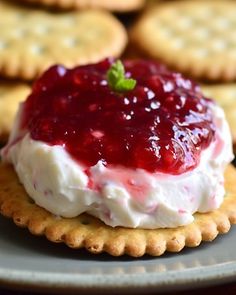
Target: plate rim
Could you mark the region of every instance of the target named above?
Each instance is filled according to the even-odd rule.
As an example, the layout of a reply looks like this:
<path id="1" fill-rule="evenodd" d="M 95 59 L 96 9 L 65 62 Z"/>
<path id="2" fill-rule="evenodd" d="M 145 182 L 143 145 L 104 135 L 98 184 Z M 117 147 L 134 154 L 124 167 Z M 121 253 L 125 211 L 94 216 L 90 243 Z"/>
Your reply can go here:
<path id="1" fill-rule="evenodd" d="M 201 266 L 196 269 L 174 270 L 170 270 L 166 272 L 156 273 L 129 274 L 125 273 L 116 275 L 117 274 L 64 274 L 49 272 L 22 270 L 15 270 L 3 268 L 0 267 L 0 286 L 12 289 L 16 287 L 22 289 L 26 289 L 39 288 L 43 290 L 61 291 L 65 290 L 70 291 L 76 291 L 88 289 L 107 290 L 105 291 L 113 290 L 132 289 L 132 292 L 136 290 L 140 293 L 146 289 L 150 290 L 158 287 L 158 290 L 163 292 L 173 290 L 177 290 L 192 289 L 197 287 L 218 285 L 235 280 L 236 272 L 236 262 L 228 262 L 215 265 L 205 266 Z M 219 273 L 219 266 L 221 271 Z"/>

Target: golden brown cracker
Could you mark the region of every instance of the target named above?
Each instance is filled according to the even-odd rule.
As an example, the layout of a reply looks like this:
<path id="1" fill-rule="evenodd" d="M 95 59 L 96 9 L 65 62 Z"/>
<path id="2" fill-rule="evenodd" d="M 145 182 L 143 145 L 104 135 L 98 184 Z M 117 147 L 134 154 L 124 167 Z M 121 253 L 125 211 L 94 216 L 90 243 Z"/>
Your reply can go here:
<path id="1" fill-rule="evenodd" d="M 9 135 L 10 132 L 13 124 L 14 118 L 18 108 L 20 102 L 24 100 L 29 93 L 30 91 L 30 86 L 24 83 L 17 82 L 4 80 L 0 80 L 0 141 L 5 141 Z"/>
<path id="2" fill-rule="evenodd" d="M 236 169 L 232 166 L 228 166 L 225 174 L 226 182 L 225 184 L 227 193 L 221 208 L 210 213 L 199 213 L 195 214 L 195 219 L 192 224 L 174 229 L 134 229 L 119 227 L 113 228 L 106 225 L 98 219 L 86 214 L 83 214 L 75 218 L 58 218 L 35 204 L 27 194 L 18 179 L 11 165 L 0 164 L 0 210 L 3 215 L 12 218 L 17 225 L 21 227 L 27 227 L 32 234 L 39 235 L 45 235 L 51 242 L 63 242 L 72 248 L 85 248 L 89 251 L 96 254 L 102 252 L 106 252 L 114 256 L 119 256 L 125 254 L 135 257 L 139 257 L 145 254 L 156 256 L 162 255 L 165 251 L 178 252 L 185 247 L 196 247 L 203 241 L 212 241 L 219 234 L 228 232 L 230 228 L 230 224 L 236 223 L 236 188 L 235 184 L 236 174 Z"/>
<path id="3" fill-rule="evenodd" d="M 63 64 L 68 67 L 84 64 L 96 62 L 108 56 L 112 56 L 117 57 L 122 53 L 126 45 L 127 39 L 127 35 L 124 27 L 115 17 L 108 12 L 95 10 L 87 10 L 71 12 L 51 12 L 34 8 L 22 7 L 10 2 L 0 2 L 1 19 L 0 22 L 0 74 L 9 77 L 16 77 L 29 80 L 33 79 L 49 66 L 56 63 Z"/>
<path id="4" fill-rule="evenodd" d="M 60 9 L 75 9 L 96 8 L 100 8 L 118 12 L 126 12 L 135 10 L 139 9 L 144 6 L 145 0 L 17 0 L 19 4 L 20 3 L 26 2 L 34 4 L 39 4 L 44 5 L 50 7 L 50 6 L 62 8 Z"/>
<path id="5" fill-rule="evenodd" d="M 221 105 L 225 112 L 226 118 L 228 122 L 230 127 L 234 145 L 236 145 L 236 83 L 233 83 L 229 84 L 218 84 L 206 85 L 202 85 L 201 88 L 203 92 L 206 96 L 214 99 Z"/>
<path id="6" fill-rule="evenodd" d="M 197 78 L 213 80 L 222 80 L 229 81 L 236 78 L 236 25 L 235 18 L 236 2 L 228 0 L 221 1 L 217 0 L 201 0 L 184 0 L 180 1 L 165 1 L 152 7 L 148 11 L 144 12 L 142 16 L 133 27 L 130 34 L 133 42 L 150 56 L 166 63 L 173 68 Z"/>

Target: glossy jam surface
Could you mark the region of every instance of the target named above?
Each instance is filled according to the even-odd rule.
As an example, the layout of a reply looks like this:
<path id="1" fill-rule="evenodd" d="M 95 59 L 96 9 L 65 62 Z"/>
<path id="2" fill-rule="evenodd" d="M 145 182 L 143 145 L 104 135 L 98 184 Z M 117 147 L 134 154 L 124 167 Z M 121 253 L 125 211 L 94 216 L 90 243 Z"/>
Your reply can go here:
<path id="1" fill-rule="evenodd" d="M 42 75 L 40 79 L 35 82 L 32 92 L 24 104 L 21 127 L 28 129 L 32 138 L 53 145 L 62 145 L 74 159 L 86 166 L 93 166 L 101 159 L 105 165 L 120 165 L 131 168 L 141 168 L 151 172 L 160 172 L 172 174 L 179 174 L 190 170 L 198 165 L 201 151 L 207 147 L 215 137 L 215 128 L 210 107 L 211 101 L 203 97 L 197 85 L 177 73 L 171 72 L 161 65 L 150 61 L 124 61 L 126 76 L 138 80 L 134 90 L 122 93 L 116 93 L 109 88 L 106 78 L 107 72 L 111 65 L 112 61 L 108 59 L 98 64 L 67 69 L 62 66 L 54 66 Z"/>

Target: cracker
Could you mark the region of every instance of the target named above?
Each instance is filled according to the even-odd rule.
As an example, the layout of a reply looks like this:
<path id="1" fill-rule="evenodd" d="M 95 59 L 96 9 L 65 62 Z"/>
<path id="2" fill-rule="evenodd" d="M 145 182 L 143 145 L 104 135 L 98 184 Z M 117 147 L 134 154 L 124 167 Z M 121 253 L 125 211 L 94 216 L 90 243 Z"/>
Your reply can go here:
<path id="1" fill-rule="evenodd" d="M 95 10 L 87 10 L 71 12 L 50 12 L 18 5 L 1 1 L 0 4 L 1 17 L 0 24 L 0 74 L 9 77 L 16 77 L 28 80 L 34 79 L 41 72 L 51 65 L 56 63 L 63 64 L 68 67 L 96 62 L 108 56 L 118 57 L 123 51 L 127 41 L 127 34 L 122 24 L 112 15 L 108 12 Z"/>
<path id="2" fill-rule="evenodd" d="M 30 91 L 30 86 L 26 84 L 18 82 L 9 81 L 3 80 L 1 80 L 0 83 L 0 140 L 1 142 L 5 141 L 8 137 L 12 127 L 15 115 L 17 111 L 20 102 L 24 100 L 26 98 Z"/>
<path id="3" fill-rule="evenodd" d="M 231 131 L 234 146 L 236 146 L 236 83 L 232 83 L 228 84 L 218 84 L 206 85 L 202 85 L 201 88 L 203 92 L 206 96 L 214 99 L 221 105 L 225 112 L 226 118 L 229 124 Z"/>
<path id="4" fill-rule="evenodd" d="M 212 1 L 210 0 L 203 1 L 199 0 L 194 1 L 184 0 L 186 1 L 163 2 L 154 6 L 142 15 L 142 16 L 133 27 L 130 34 L 133 42 L 150 56 L 158 59 L 166 63 L 173 68 L 197 78 L 213 80 L 221 80 L 230 81 L 236 78 L 236 25 L 235 18 L 236 2 L 228 0 L 221 1 L 217 0 Z"/>
<path id="5" fill-rule="evenodd" d="M 139 9 L 143 6 L 145 1 L 143 0 L 16 0 L 20 3 L 21 2 L 26 2 L 34 4 L 39 4 L 47 6 L 53 6 L 58 7 L 62 9 L 74 9 L 95 8 L 100 8 L 118 12 L 126 12 L 135 10 Z"/>
<path id="6" fill-rule="evenodd" d="M 83 214 L 75 218 L 58 218 L 35 204 L 27 194 L 18 179 L 11 165 L 0 164 L 0 210 L 3 215 L 12 218 L 16 225 L 23 227 L 27 227 L 32 234 L 39 235 L 45 235 L 51 242 L 63 242 L 72 248 L 85 248 L 94 254 L 106 252 L 114 256 L 119 256 L 125 254 L 135 257 L 139 257 L 145 254 L 156 256 L 162 255 L 165 251 L 178 252 L 185 247 L 196 247 L 203 241 L 212 241 L 219 234 L 225 233 L 229 231 L 231 224 L 236 224 L 236 188 L 235 184 L 236 174 L 236 169 L 232 166 L 228 166 L 225 174 L 226 178 L 226 188 L 227 194 L 221 207 L 213 212 L 201 214 L 199 213 L 195 214 L 195 220 L 192 224 L 174 229 L 158 229 L 154 230 L 140 229 L 132 229 L 119 227 L 113 228 L 107 225 L 95 218 L 86 214 Z"/>

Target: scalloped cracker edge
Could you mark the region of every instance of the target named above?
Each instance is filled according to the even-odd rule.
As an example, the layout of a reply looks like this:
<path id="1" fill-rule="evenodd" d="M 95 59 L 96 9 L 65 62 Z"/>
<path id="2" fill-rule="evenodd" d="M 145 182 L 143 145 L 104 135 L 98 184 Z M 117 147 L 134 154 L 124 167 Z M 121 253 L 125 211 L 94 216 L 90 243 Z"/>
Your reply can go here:
<path id="1" fill-rule="evenodd" d="M 236 61 L 234 37 L 236 26 L 234 12 L 236 8 L 236 1 L 226 0 L 222 1 L 218 0 L 194 0 L 190 1 L 186 0 L 178 1 L 164 1 L 151 6 L 148 10 L 144 12 L 140 18 L 132 27 L 130 31 L 130 35 L 132 42 L 149 56 L 157 59 L 165 63 L 174 69 L 199 79 L 231 81 L 236 79 Z"/>
<path id="2" fill-rule="evenodd" d="M 27 2 L 33 4 L 38 4 L 50 7 L 51 6 L 60 7 L 58 8 L 65 9 L 74 9 L 95 8 L 100 8 L 118 12 L 127 12 L 139 9 L 143 7 L 145 2 L 144 0 L 17 0 L 19 4 L 20 3 L 24 2 L 23 3 Z"/>
<path id="3" fill-rule="evenodd" d="M 196 213 L 194 222 L 189 225 L 176 228 L 177 229 L 134 229 L 118 227 L 114 228 L 106 225 L 102 222 L 95 218 L 86 214 L 83 214 L 75 218 L 59 218 L 53 215 L 44 209 L 36 205 L 27 194 L 20 183 L 12 166 L 4 164 L 0 164 L 0 212 L 7 217 L 12 218 L 16 225 L 23 227 L 27 227 L 32 234 L 37 235 L 45 235 L 50 241 L 58 243 L 63 242 L 69 247 L 78 249 L 82 247 L 95 254 L 106 252 L 114 256 L 119 256 L 125 254 L 135 257 L 139 257 L 145 254 L 156 256 L 162 255 L 165 251 L 174 252 L 179 252 L 185 247 L 196 247 L 203 241 L 212 241 L 220 234 L 227 233 L 232 225 L 236 223 L 236 187 L 235 183 L 236 175 L 236 171 L 234 167 L 230 165 L 226 168 L 225 177 L 226 196 L 222 205 L 219 209 L 209 213 Z"/>
<path id="4" fill-rule="evenodd" d="M 78 11 L 56 12 L 21 6 L 9 1 L 9 3 L 0 1 L 1 20 L 4 26 L 0 31 L 0 74 L 5 77 L 12 77 L 27 80 L 31 80 L 35 78 L 51 65 L 56 64 L 62 64 L 68 67 L 72 67 L 97 62 L 109 56 L 119 57 L 125 48 L 127 41 L 127 34 L 125 29 L 121 22 L 114 16 L 108 12 L 100 10 L 84 10 Z"/>

